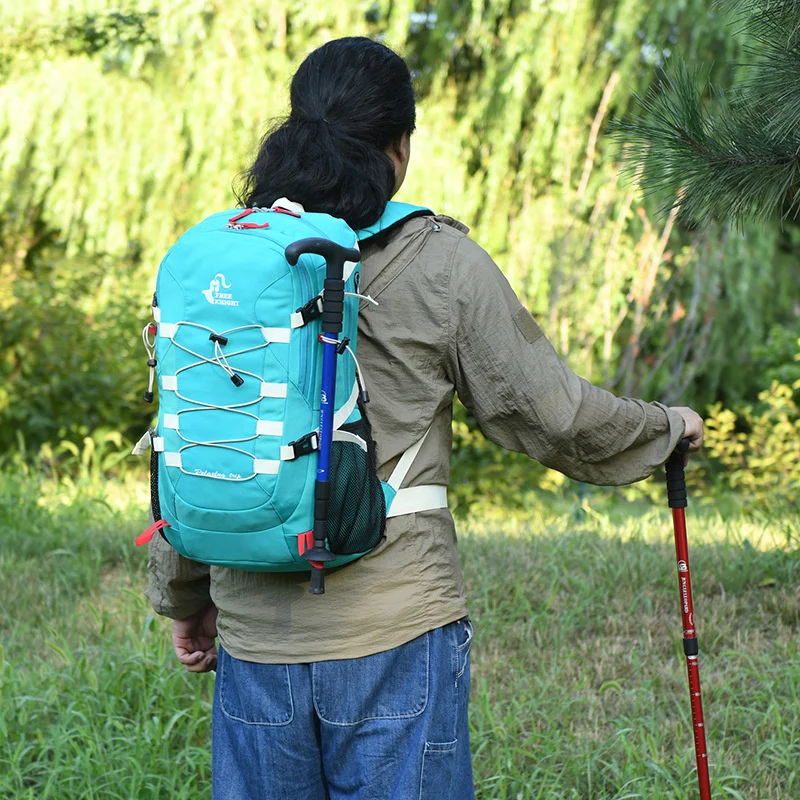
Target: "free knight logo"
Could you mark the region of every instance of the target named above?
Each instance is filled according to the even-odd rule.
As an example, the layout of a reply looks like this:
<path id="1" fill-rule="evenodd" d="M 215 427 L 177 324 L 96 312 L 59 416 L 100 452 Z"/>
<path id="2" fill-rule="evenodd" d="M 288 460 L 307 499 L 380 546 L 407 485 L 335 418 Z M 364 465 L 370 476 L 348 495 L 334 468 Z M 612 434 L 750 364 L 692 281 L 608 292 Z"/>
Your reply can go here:
<path id="1" fill-rule="evenodd" d="M 223 273 L 218 273 L 211 279 L 208 289 L 201 290 L 206 299 L 211 305 L 239 306 L 239 301 L 234 299 L 231 293 L 223 291 L 231 288 L 231 284 L 228 283 Z"/>

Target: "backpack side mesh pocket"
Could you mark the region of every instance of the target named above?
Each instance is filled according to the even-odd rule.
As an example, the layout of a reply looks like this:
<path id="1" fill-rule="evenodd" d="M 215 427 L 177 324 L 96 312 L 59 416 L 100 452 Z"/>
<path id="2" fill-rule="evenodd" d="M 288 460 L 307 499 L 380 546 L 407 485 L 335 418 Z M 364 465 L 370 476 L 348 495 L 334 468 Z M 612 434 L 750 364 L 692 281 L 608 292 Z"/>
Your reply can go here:
<path id="1" fill-rule="evenodd" d="M 375 447 L 370 426 L 363 408 L 361 420 L 342 426 L 342 431 L 356 435 L 366 443 L 366 452 L 358 442 L 334 440 L 331 445 L 330 480 L 331 490 L 328 523 L 328 541 L 330 550 L 338 555 L 363 553 L 373 549 L 384 537 L 386 522 L 386 503 L 384 493 L 377 472 Z"/>

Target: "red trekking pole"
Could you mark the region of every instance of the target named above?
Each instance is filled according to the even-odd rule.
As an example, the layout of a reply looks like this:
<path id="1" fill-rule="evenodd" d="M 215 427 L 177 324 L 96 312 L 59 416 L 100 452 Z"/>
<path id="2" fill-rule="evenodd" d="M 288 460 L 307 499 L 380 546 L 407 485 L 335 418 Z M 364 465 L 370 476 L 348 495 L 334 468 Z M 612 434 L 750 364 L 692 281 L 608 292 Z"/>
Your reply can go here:
<path id="1" fill-rule="evenodd" d="M 683 457 L 689 446 L 689 439 L 683 439 L 665 464 L 669 504 L 672 510 L 683 630 L 683 648 L 686 655 L 700 799 L 711 800 L 705 731 L 700 684 L 698 660 L 699 649 L 696 634 L 689 565 L 687 535 L 684 509 L 687 505 L 687 494 L 684 473 Z"/>

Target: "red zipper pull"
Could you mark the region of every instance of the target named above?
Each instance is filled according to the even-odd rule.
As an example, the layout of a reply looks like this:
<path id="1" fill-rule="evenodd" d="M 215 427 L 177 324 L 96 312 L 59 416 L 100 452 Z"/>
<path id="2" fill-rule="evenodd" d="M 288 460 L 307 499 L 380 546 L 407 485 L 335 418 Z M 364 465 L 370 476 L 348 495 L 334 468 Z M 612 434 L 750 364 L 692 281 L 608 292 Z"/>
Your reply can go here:
<path id="1" fill-rule="evenodd" d="M 270 210 L 274 212 L 288 215 L 296 218 L 300 218 L 301 216 L 300 214 L 285 208 L 277 206 L 273 206 Z"/>
<path id="2" fill-rule="evenodd" d="M 255 212 L 255 208 L 247 208 L 235 216 L 234 216 L 229 219 L 229 224 L 233 224 L 246 216 Z"/>
<path id="3" fill-rule="evenodd" d="M 169 527 L 169 523 L 162 519 L 156 521 L 143 532 L 135 538 L 135 546 L 142 546 L 149 543 L 155 534 L 164 527 Z"/>

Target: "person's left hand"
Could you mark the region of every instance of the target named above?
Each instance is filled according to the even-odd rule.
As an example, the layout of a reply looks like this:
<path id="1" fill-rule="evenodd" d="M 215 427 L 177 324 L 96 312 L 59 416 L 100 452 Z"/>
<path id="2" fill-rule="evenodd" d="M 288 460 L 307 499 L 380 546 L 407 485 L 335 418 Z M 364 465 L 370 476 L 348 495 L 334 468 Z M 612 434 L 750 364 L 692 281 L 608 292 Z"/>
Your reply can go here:
<path id="1" fill-rule="evenodd" d="M 189 672 L 207 672 L 215 669 L 217 664 L 217 650 L 215 642 L 217 634 L 216 620 L 217 616 L 217 609 L 213 603 L 188 618 L 173 621 L 172 637 L 175 654 Z"/>

